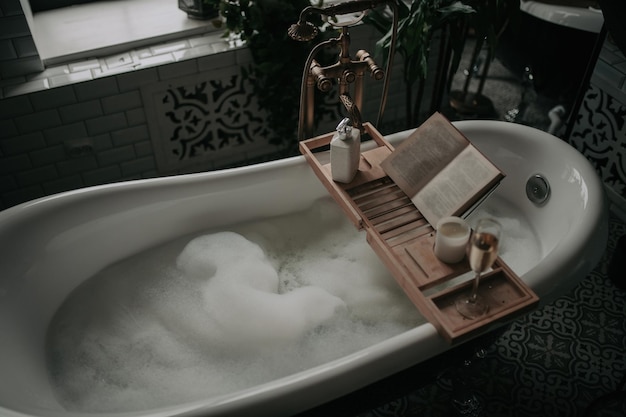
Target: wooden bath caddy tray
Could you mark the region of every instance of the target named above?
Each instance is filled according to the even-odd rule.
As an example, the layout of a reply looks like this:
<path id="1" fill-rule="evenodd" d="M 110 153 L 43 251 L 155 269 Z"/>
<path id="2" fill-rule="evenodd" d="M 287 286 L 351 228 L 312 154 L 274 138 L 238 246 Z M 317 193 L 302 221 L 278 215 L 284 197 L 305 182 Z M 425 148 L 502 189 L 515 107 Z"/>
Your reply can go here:
<path id="1" fill-rule="evenodd" d="M 328 147 L 333 133 L 300 142 L 300 150 L 320 180 L 357 228 L 366 230 L 368 242 L 389 270 L 409 298 L 419 310 L 437 329 L 442 336 L 451 343 L 470 337 L 501 320 L 530 307 L 538 302 L 538 296 L 498 257 L 492 271 L 482 276 L 479 291 L 486 296 L 490 307 L 486 316 L 473 320 L 464 319 L 454 308 L 454 299 L 462 293 L 470 291 L 472 274 L 468 274 L 464 282 L 454 284 L 449 281 L 471 271 L 467 259 L 455 264 L 442 263 L 433 253 L 435 231 L 406 194 L 386 174 L 379 165 L 394 149 L 370 123 L 364 123 L 365 132 L 372 138 L 376 147 L 361 152 L 361 159 L 358 173 L 350 184 L 338 183 L 332 180 L 330 168 Z"/>

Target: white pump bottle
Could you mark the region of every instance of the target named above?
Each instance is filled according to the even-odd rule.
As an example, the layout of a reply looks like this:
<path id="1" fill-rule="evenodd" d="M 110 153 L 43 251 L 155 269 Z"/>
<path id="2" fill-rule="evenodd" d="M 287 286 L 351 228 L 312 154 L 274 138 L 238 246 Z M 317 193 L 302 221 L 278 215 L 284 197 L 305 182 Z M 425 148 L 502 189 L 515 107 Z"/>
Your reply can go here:
<path id="1" fill-rule="evenodd" d="M 351 182 L 354 178 L 358 170 L 360 158 L 360 130 L 349 125 L 350 119 L 345 117 L 337 126 L 337 130 L 330 143 L 331 170 L 332 178 L 335 182 L 347 183 Z"/>

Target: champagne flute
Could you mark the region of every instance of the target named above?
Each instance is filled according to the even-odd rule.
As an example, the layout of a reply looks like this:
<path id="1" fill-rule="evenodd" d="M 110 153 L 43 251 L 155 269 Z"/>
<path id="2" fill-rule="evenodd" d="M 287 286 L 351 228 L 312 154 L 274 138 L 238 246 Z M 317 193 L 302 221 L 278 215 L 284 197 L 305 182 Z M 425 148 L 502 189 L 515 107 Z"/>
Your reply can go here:
<path id="1" fill-rule="evenodd" d="M 488 309 L 488 305 L 483 298 L 478 293 L 478 287 L 481 275 L 491 267 L 498 255 L 498 248 L 501 235 L 501 225 L 494 219 L 486 218 L 478 221 L 475 230 L 470 238 L 467 251 L 471 269 L 475 272 L 475 276 L 472 287 L 471 293 L 458 299 L 455 304 L 457 311 L 466 318 L 471 319 L 475 319 L 487 313 Z"/>

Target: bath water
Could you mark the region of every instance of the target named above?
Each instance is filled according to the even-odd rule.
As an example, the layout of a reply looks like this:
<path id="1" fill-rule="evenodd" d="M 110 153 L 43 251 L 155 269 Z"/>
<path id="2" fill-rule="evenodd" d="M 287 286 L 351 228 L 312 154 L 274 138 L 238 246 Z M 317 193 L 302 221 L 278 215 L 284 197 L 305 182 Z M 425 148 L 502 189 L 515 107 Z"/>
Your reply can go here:
<path id="1" fill-rule="evenodd" d="M 114 264 L 87 280 L 71 294 L 55 315 L 48 331 L 47 352 L 50 374 L 60 401 L 66 408 L 77 411 L 104 412 L 136 411 L 213 397 L 248 388 L 331 361 L 401 333 L 426 322 L 404 295 L 367 243 L 363 232 L 357 231 L 332 200 L 322 199 L 304 212 L 187 236 Z M 533 237 L 529 226 L 513 224 L 516 236 L 508 236 L 510 252 L 528 259 L 527 255 L 518 253 Z"/>

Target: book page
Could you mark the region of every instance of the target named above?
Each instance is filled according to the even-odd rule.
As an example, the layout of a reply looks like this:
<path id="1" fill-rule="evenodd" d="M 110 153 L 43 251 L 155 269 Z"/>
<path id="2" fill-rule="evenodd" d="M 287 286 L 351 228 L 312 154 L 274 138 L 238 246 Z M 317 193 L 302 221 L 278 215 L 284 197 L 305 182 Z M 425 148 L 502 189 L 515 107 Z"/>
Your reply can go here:
<path id="1" fill-rule="evenodd" d="M 486 191 L 493 186 L 503 177 L 502 173 L 473 146 L 468 146 L 449 164 L 442 170 L 425 186 L 411 198 L 413 202 L 430 224 L 434 226 L 441 217 L 459 215 L 468 208 Z"/>
<path id="2" fill-rule="evenodd" d="M 469 141 L 441 114 L 436 113 L 419 127 L 382 162 L 381 166 L 387 174 L 408 196 L 413 196 L 456 156 L 465 147 L 469 145 Z"/>

